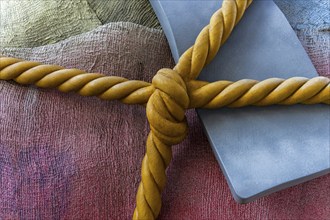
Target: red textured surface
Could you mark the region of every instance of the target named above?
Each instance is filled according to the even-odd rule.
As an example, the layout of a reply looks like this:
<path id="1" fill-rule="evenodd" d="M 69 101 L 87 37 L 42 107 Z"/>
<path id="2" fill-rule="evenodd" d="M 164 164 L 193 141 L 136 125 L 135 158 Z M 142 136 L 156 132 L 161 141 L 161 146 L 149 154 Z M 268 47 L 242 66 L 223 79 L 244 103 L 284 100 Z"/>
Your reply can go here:
<path id="1" fill-rule="evenodd" d="M 111 103 L 92 98 L 86 98 L 71 94 L 64 94 L 51 90 L 41 90 L 0 81 L 0 219 L 130 219 L 135 205 L 135 195 L 140 178 L 140 168 L 148 127 L 143 107 L 122 105 L 116 102 Z M 273 194 L 246 205 L 239 205 L 233 199 L 226 182 L 202 129 L 201 125 L 194 111 L 190 109 L 188 116 L 190 131 L 188 138 L 181 144 L 173 148 L 173 160 L 168 170 L 168 183 L 163 194 L 163 206 L 160 219 L 176 220 L 187 219 L 320 219 L 329 219 L 330 207 L 330 174 L 319 178 Z M 1 51 L 3 54 L 83 69 L 91 71 L 124 76 L 131 79 L 150 80 L 158 68 L 172 66 L 173 62 L 164 36 L 159 32 L 153 32 L 134 25 L 117 25 L 104 27 L 86 35 L 80 36 L 58 44 L 32 49 L 10 49 Z M 329 48 L 324 47 L 324 41 L 319 41 L 310 34 L 303 43 L 318 70 L 325 76 L 330 74 L 323 61 Z"/>

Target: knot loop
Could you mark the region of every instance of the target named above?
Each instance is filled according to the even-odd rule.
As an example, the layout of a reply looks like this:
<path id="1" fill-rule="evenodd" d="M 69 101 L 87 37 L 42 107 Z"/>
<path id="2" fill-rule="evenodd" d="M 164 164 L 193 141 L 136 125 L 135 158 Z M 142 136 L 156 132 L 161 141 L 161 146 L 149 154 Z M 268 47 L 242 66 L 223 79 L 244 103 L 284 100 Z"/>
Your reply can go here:
<path id="1" fill-rule="evenodd" d="M 189 104 L 189 98 L 185 81 L 182 78 L 175 70 L 166 68 L 162 68 L 164 69 L 159 70 L 155 76 L 153 78 L 152 83 L 156 89 L 157 89 L 168 95 L 184 108 L 188 108 Z"/>
<path id="2" fill-rule="evenodd" d="M 150 98 L 147 105 L 147 117 L 154 135 L 164 143 L 168 145 L 172 145 L 180 143 L 185 137 L 188 129 L 185 117 L 185 111 L 189 106 L 189 98 L 185 81 L 181 77 L 175 70 L 169 69 L 162 69 L 157 72 L 152 81 L 152 84 L 156 89 Z"/>

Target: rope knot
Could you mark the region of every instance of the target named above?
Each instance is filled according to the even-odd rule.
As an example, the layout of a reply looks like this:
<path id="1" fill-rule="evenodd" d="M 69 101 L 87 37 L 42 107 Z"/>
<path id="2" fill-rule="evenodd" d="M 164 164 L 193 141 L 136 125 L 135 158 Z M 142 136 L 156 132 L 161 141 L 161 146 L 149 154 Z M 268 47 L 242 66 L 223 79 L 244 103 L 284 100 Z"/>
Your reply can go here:
<path id="1" fill-rule="evenodd" d="M 175 70 L 169 69 L 162 69 L 157 72 L 152 81 L 152 84 L 156 89 L 150 98 L 147 105 L 147 115 L 151 130 L 156 137 L 164 143 L 168 145 L 172 145 L 180 143 L 186 136 L 188 128 L 185 116 L 185 111 L 189 105 L 189 98 L 185 81 L 181 77 Z"/>

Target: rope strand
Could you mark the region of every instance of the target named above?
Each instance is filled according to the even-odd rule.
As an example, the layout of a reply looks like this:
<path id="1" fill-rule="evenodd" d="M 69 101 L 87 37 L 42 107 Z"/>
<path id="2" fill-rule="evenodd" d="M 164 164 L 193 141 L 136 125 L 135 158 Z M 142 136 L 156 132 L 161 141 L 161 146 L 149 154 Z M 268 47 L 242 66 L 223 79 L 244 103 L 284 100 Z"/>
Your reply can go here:
<path id="1" fill-rule="evenodd" d="M 212 17 L 209 24 L 202 30 L 196 39 L 195 44 L 186 51 L 180 58 L 173 70 L 169 69 L 161 69 L 155 76 L 152 83 L 156 89 L 148 101 L 146 111 L 151 130 L 149 136 L 154 140 L 158 140 L 160 145 L 170 148 L 172 145 L 179 144 L 186 137 L 188 128 L 185 116 L 185 111 L 189 106 L 191 101 L 189 97 L 186 84 L 190 81 L 196 79 L 202 70 L 216 55 L 221 45 L 225 42 L 251 2 L 247 0 L 224 0 L 222 6 Z M 164 160 L 161 155 L 156 153 L 157 145 L 147 142 L 147 151 L 142 164 L 141 180 L 137 195 L 136 203 L 136 208 L 134 212 L 133 219 L 154 219 L 158 217 L 161 205 L 161 197 L 163 185 L 158 184 L 166 182 L 166 175 L 155 175 L 151 171 L 159 162 Z M 167 167 L 157 166 L 157 173 L 164 173 Z"/>
<path id="2" fill-rule="evenodd" d="M 211 83 L 200 81 L 191 81 L 188 83 L 188 87 L 190 99 L 190 108 L 203 108 L 242 107 L 251 105 L 260 106 L 274 105 L 277 104 L 282 105 L 305 104 L 316 104 L 321 103 L 326 104 L 330 104 L 330 78 L 320 76 L 310 79 L 302 77 L 295 77 L 285 80 L 286 79 L 273 78 L 267 79 L 260 82 L 255 80 L 246 79 L 235 82 L 227 81 L 218 81 Z"/>
<path id="3" fill-rule="evenodd" d="M 188 94 L 190 98 L 190 103 L 189 108 L 210 108 L 233 107 L 241 107 L 250 105 L 261 106 L 271 105 L 314 104 L 322 103 L 325 104 L 330 104 L 330 91 L 329 78 L 325 77 L 315 77 L 311 79 L 300 77 L 295 77 L 288 79 L 270 78 L 260 82 L 252 79 L 246 79 L 235 82 L 227 81 L 218 81 L 210 83 L 197 80 L 192 80 L 187 83 Z M 137 104 L 146 105 L 150 97 L 155 92 L 155 87 L 151 83 L 135 80 L 129 80 L 125 78 L 113 76 L 108 76 L 98 73 L 86 73 L 85 71 L 77 69 L 66 69 L 62 67 L 54 65 L 43 65 L 37 62 L 23 61 L 15 58 L 5 57 L 0 57 L 0 80 L 13 80 L 23 85 L 32 84 L 42 88 L 56 88 L 63 92 L 76 92 L 83 96 L 96 96 L 105 100 L 119 100 L 124 103 L 129 104 Z"/>
<path id="4" fill-rule="evenodd" d="M 37 62 L 27 61 L 23 61 L 19 59 L 7 57 L 0 57 L 0 80 L 13 80 L 18 83 L 26 85 L 33 84 L 42 88 L 56 88 L 62 92 L 76 92 L 83 96 L 96 96 L 105 100 L 119 100 L 124 103 L 129 104 L 146 104 L 149 98 L 155 89 L 150 83 L 136 80 L 129 80 L 123 77 L 109 76 L 99 73 L 87 73 L 84 71 L 77 69 L 66 69 L 62 67 L 54 65 L 44 65 Z"/>

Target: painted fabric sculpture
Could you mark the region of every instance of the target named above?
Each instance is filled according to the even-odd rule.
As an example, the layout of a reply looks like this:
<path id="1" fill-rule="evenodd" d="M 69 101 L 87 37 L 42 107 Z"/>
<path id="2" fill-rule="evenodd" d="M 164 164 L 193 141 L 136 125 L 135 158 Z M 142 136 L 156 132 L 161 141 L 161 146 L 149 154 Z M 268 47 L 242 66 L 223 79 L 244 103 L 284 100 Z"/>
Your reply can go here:
<path id="1" fill-rule="evenodd" d="M 308 79 L 298 77 L 290 79 L 270 79 L 260 82 L 253 80 L 243 80 L 236 82 L 221 81 L 210 83 L 196 80 L 203 67 L 213 59 L 222 44 L 226 41 L 234 27 L 239 21 L 252 1 L 224 1 L 222 8 L 213 15 L 208 26 L 202 30 L 195 43 L 181 58 L 178 64 L 172 69 L 161 69 L 153 78 L 152 83 L 137 80 L 131 81 L 125 78 L 116 76 L 108 76 L 97 73 L 89 73 L 76 69 L 66 69 L 60 66 L 44 65 L 38 62 L 26 61 L 19 59 L 7 57 L 0 57 L 0 80 L 13 80 L 21 84 L 34 84 L 39 87 L 46 88 L 56 88 L 64 92 L 77 92 L 81 95 L 88 96 L 96 96 L 106 100 L 119 100 L 125 103 L 146 105 L 147 115 L 151 130 L 147 140 L 146 154 L 142 162 L 142 180 L 138 189 L 134 219 L 153 219 L 159 216 L 161 208 L 161 194 L 164 188 L 166 180 L 165 171 L 171 160 L 172 156 L 171 146 L 181 143 L 186 138 L 188 126 L 184 111 L 189 108 L 216 108 L 225 106 L 238 107 L 249 105 L 261 105 L 282 104 L 286 105 L 299 103 L 310 104 L 322 103 L 329 104 L 330 100 L 329 78 L 319 77 Z M 37 147 L 37 149 L 23 153 L 21 158 L 44 154 L 45 161 L 53 152 L 46 147 Z M 64 163 L 72 167 L 70 156 L 59 154 L 53 165 L 60 168 Z M 71 170 L 62 171 L 69 177 L 79 171 Z M 42 164 L 43 161 L 36 160 L 34 164 Z M 27 170 L 33 169 L 33 164 L 27 166 Z M 50 184 L 46 182 L 39 185 Z M 64 205 L 70 201 L 66 201 Z"/>

